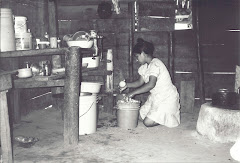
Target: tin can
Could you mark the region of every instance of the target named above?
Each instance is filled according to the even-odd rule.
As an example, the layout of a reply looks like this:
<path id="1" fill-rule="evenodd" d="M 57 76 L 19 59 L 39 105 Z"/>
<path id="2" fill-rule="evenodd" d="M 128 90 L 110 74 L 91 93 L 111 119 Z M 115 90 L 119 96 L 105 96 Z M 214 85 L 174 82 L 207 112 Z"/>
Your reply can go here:
<path id="1" fill-rule="evenodd" d="M 43 75 L 46 76 L 50 76 L 51 74 L 51 65 L 49 61 L 47 61 L 47 62 L 43 64 Z"/>

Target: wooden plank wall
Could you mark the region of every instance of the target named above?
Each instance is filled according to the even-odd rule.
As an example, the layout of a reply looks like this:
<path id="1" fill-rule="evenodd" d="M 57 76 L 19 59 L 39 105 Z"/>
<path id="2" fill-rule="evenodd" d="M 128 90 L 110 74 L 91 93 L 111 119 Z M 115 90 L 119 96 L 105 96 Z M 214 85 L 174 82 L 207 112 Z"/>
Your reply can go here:
<path id="1" fill-rule="evenodd" d="M 114 52 L 114 73 L 116 74 L 114 80 L 114 84 L 116 87 L 120 79 L 116 78 L 121 74 L 128 79 L 128 67 L 123 65 L 127 65 L 129 54 L 128 50 L 129 48 L 129 21 L 127 5 L 121 5 L 122 13 L 119 15 L 113 14 L 111 18 L 107 19 L 100 19 L 96 13 L 97 5 L 85 5 L 81 6 L 58 6 L 59 20 L 59 31 L 60 35 L 63 35 L 76 32 L 77 31 L 83 29 L 87 30 L 94 29 L 100 32 L 106 37 L 104 41 L 104 47 L 113 47 L 117 49 Z M 222 6 L 212 9 L 213 6 L 209 6 L 209 1 L 207 0 L 198 7 L 200 7 L 200 29 L 201 53 L 203 57 L 204 72 L 206 72 L 205 77 L 205 85 L 206 97 L 210 98 L 212 94 L 220 88 L 227 88 L 231 90 L 234 88 L 234 75 L 212 75 L 207 72 L 235 72 L 236 58 L 238 58 L 238 48 L 232 46 L 228 46 L 229 40 L 233 41 L 237 39 L 237 37 L 228 33 L 223 32 L 225 28 L 221 27 L 220 18 L 216 20 L 218 23 L 214 22 L 209 25 L 210 20 L 218 16 L 219 11 L 222 11 Z M 196 39 L 194 30 L 186 30 L 184 31 L 174 31 L 174 38 L 175 68 L 175 84 L 179 90 L 180 86 L 180 82 L 186 80 L 196 80 L 196 88 L 195 96 L 199 98 L 198 78 L 196 75 L 197 69 L 196 50 Z M 159 58 L 167 65 L 168 49 L 168 37 L 167 32 L 134 32 L 134 41 L 136 44 L 136 39 L 140 37 L 153 42 L 155 46 L 155 56 Z M 137 69 L 139 65 L 136 64 L 134 59 L 134 78 L 137 79 Z M 230 13 L 236 15 L 236 11 Z M 180 73 L 182 72 L 193 72 L 191 73 Z"/>
<path id="2" fill-rule="evenodd" d="M 240 5 L 239 1 L 233 0 L 228 1 L 224 0 L 204 0 L 199 3 L 200 17 L 200 36 L 201 52 L 203 59 L 203 66 L 205 72 L 235 72 L 235 66 L 239 64 L 239 32 L 230 32 L 226 30 L 231 29 L 239 29 L 239 13 Z M 208 97 L 219 88 L 227 88 L 234 92 L 235 74 L 221 75 L 205 74 L 206 97 Z"/>
<path id="3" fill-rule="evenodd" d="M 62 37 L 67 34 L 73 34 L 78 31 L 88 31 L 93 29 L 97 31 L 99 35 L 104 36 L 103 43 L 105 51 L 109 48 L 113 48 L 114 62 L 114 70 L 115 76 L 120 76 L 117 74 L 123 74 L 126 79 L 128 76 L 128 66 L 127 68 L 129 41 L 129 28 L 128 9 L 128 5 L 124 3 L 121 7 L 121 15 L 112 14 L 111 18 L 107 19 L 99 19 L 97 12 L 97 5 L 72 6 L 58 6 L 59 32 L 59 36 Z M 116 87 L 119 82 L 118 78 L 114 78 L 114 84 Z M 63 42 L 62 46 L 67 46 L 65 42 Z M 105 52 L 103 58 L 107 59 L 106 58 L 106 52 Z M 87 56 L 89 55 L 84 55 Z"/>

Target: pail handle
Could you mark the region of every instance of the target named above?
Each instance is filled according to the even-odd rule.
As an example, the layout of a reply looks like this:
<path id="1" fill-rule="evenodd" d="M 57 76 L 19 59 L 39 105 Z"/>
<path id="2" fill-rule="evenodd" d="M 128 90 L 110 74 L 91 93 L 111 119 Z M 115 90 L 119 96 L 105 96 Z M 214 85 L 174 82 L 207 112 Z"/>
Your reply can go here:
<path id="1" fill-rule="evenodd" d="M 79 118 L 86 114 L 88 111 L 89 113 L 89 111 L 93 105 L 95 103 L 93 102 L 87 111 L 83 114 L 79 116 Z"/>

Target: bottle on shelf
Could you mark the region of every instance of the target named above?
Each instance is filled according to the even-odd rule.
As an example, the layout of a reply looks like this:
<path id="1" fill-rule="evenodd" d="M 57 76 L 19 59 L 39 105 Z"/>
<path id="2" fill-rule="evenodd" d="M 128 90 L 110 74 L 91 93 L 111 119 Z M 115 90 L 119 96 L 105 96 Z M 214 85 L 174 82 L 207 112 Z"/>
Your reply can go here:
<path id="1" fill-rule="evenodd" d="M 49 40 L 49 36 L 48 31 L 47 33 L 46 31 L 44 36 L 47 40 L 48 42 Z"/>

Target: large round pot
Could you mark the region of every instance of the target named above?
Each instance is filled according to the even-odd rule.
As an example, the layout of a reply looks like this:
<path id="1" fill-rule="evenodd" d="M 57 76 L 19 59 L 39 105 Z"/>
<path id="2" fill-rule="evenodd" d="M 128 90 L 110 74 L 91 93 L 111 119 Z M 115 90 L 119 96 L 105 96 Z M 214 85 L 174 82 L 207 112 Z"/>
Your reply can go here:
<path id="1" fill-rule="evenodd" d="M 216 106 L 225 107 L 231 107 L 235 105 L 236 105 L 237 101 L 237 97 L 238 97 L 236 92 L 231 92 L 227 89 L 219 89 L 218 92 L 214 93 L 212 96 L 212 105 Z"/>

